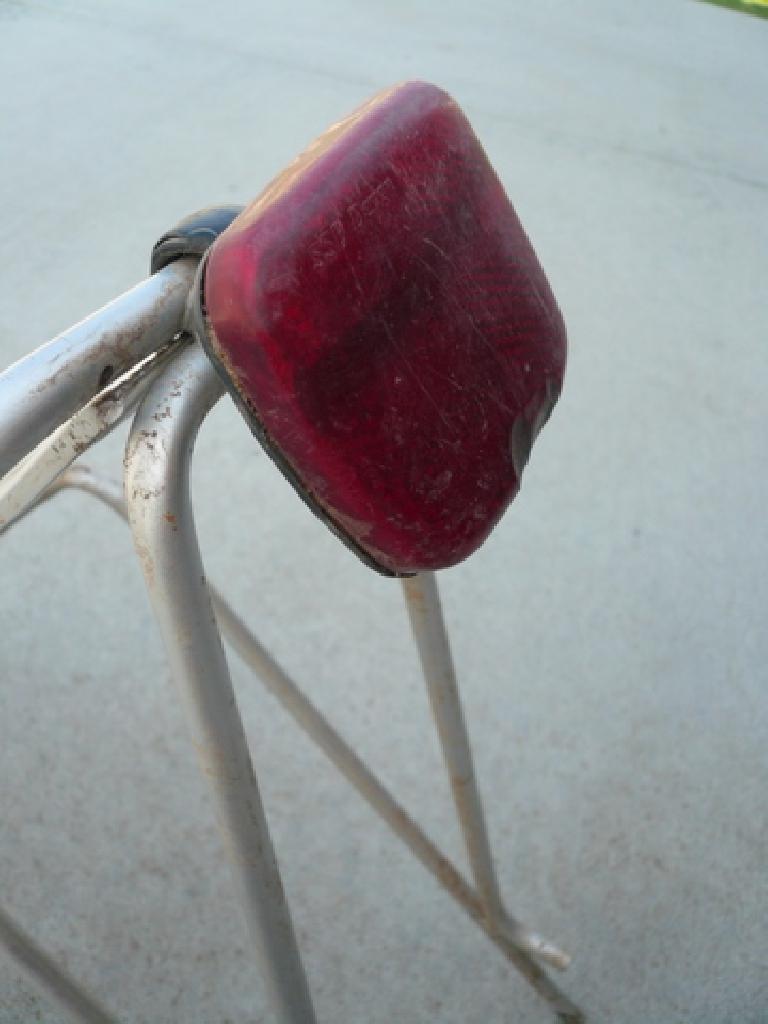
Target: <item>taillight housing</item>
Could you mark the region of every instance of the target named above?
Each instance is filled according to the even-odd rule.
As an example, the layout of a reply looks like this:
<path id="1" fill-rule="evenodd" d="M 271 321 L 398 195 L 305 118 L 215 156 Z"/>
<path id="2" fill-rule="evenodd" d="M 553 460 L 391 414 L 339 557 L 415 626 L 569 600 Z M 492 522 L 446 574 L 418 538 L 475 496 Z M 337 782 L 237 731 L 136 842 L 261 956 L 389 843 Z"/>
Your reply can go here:
<path id="1" fill-rule="evenodd" d="M 383 572 L 398 575 L 442 568 L 460 562 L 483 542 L 516 493 L 533 439 L 548 417 L 560 391 L 566 359 L 564 323 L 545 276 L 513 208 L 465 116 L 449 95 L 429 84 L 412 81 L 384 91 L 321 136 L 234 220 L 209 251 L 203 287 L 207 347 L 256 435 L 312 509 L 369 564 Z"/>

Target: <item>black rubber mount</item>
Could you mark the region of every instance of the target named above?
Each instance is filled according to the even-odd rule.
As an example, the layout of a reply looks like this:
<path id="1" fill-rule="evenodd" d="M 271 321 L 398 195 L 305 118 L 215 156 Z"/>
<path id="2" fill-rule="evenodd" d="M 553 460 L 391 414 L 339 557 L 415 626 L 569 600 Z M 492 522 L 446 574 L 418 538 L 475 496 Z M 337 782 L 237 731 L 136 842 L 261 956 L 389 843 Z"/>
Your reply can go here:
<path id="1" fill-rule="evenodd" d="M 185 217 L 159 238 L 152 248 L 150 266 L 152 275 L 167 266 L 175 260 L 183 257 L 201 258 L 211 245 L 242 211 L 244 206 L 216 206 L 206 208 Z"/>
<path id="2" fill-rule="evenodd" d="M 409 577 L 416 574 L 409 572 L 397 572 L 379 563 L 352 538 L 329 514 L 306 487 L 293 466 L 272 439 L 261 421 L 255 408 L 239 390 L 227 369 L 218 356 L 213 339 L 213 331 L 206 314 L 204 299 L 204 281 L 207 258 L 207 251 L 201 258 L 191 292 L 187 310 L 186 327 L 199 341 L 253 434 L 276 466 L 304 503 L 348 549 L 354 553 L 366 566 L 387 577 Z"/>

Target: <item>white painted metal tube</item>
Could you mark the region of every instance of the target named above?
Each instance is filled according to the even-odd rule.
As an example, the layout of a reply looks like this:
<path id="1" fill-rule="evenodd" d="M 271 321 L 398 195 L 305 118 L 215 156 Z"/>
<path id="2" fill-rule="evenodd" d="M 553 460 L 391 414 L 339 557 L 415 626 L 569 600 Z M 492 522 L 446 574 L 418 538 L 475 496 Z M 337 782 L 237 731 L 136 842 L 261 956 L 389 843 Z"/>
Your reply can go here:
<path id="1" fill-rule="evenodd" d="M 488 922 L 489 930 L 500 929 L 517 938 L 518 945 L 560 969 L 568 967 L 571 958 L 555 946 L 511 917 L 504 908 L 493 862 L 482 803 L 476 781 L 470 742 L 463 713 L 450 646 L 444 622 L 437 584 L 433 572 L 401 580 L 413 634 L 416 642 L 431 706 L 472 871 Z"/>
<path id="2" fill-rule="evenodd" d="M 37 501 L 44 490 L 82 454 L 117 427 L 130 413 L 174 350 L 178 342 L 173 342 L 143 358 L 57 428 L 0 479 L 0 534 L 22 515 Z"/>
<path id="3" fill-rule="evenodd" d="M 315 1016 L 229 672 L 204 575 L 189 496 L 189 465 L 196 432 L 206 414 L 222 394 L 223 386 L 198 344 L 186 346 L 156 381 L 137 412 L 125 452 L 125 495 L 134 541 L 169 658 L 172 673 L 184 703 L 201 770 L 207 776 L 215 798 L 220 830 L 231 862 L 242 905 L 252 932 L 257 961 L 279 1024 L 314 1024 Z"/>
<path id="4" fill-rule="evenodd" d="M 434 573 L 424 573 L 402 581 L 409 617 L 417 647 L 429 698 L 472 871 L 486 914 L 492 922 L 503 917 L 503 907 L 492 857 L 482 805 L 477 787 L 471 750 L 460 700 L 452 656 L 444 622 Z"/>
<path id="5" fill-rule="evenodd" d="M 196 261 L 185 259 L 173 263 L 10 366 L 0 374 L 0 477 L 4 475 L 57 427 L 97 394 L 109 381 L 170 340 L 180 329 L 187 296 L 195 273 Z"/>
<path id="6" fill-rule="evenodd" d="M 494 928 L 488 920 L 481 899 L 453 864 L 443 854 L 351 748 L 244 624 L 226 601 L 213 592 L 215 612 L 223 633 L 236 651 L 304 731 L 320 748 L 343 775 L 471 918 L 486 932 L 491 940 L 539 993 L 552 1004 L 563 1020 L 581 1021 L 581 1013 L 554 984 L 534 961 L 532 955 L 561 967 L 565 954 L 506 915 Z"/>
<path id="7" fill-rule="evenodd" d="M 75 981 L 42 949 L 23 930 L 7 913 L 4 909 L 0 908 L 0 943 L 7 951 L 40 985 L 58 1004 L 74 1018 L 84 1024 L 116 1024 L 116 1019 L 105 1010 L 80 984 Z"/>
<path id="8" fill-rule="evenodd" d="M 478 894 L 403 808 L 263 646 L 212 585 L 209 592 L 220 628 L 235 650 L 310 739 L 317 745 L 342 774 L 446 891 L 475 922 L 530 984 L 552 1007 L 562 1021 L 577 1024 L 583 1020 L 581 1012 L 542 970 L 530 954 L 540 956 L 547 944 L 542 939 L 528 952 L 531 933 L 514 924 L 508 917 L 491 931 Z M 95 475 L 87 466 L 77 465 L 65 472 L 41 500 L 47 500 L 63 488 L 76 488 L 94 496 L 127 520 L 124 500 L 119 487 L 113 482 Z"/>

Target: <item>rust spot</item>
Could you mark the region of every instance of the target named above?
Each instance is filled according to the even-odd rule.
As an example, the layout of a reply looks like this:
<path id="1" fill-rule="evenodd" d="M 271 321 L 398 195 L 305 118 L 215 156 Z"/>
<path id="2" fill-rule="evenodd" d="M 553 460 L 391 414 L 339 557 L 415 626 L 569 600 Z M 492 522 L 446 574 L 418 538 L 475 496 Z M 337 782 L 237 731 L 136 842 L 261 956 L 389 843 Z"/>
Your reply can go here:
<path id="1" fill-rule="evenodd" d="M 201 770 L 210 777 L 230 784 L 240 781 L 241 775 L 236 757 L 221 750 L 213 744 L 202 741 L 193 740 L 198 756 Z"/>
<path id="2" fill-rule="evenodd" d="M 175 530 L 178 529 L 176 515 L 169 513 L 165 513 L 164 518 Z"/>
<path id="3" fill-rule="evenodd" d="M 163 492 L 163 486 L 159 486 L 153 489 L 140 487 L 134 487 L 132 491 L 132 497 L 134 500 L 138 498 L 145 500 L 151 500 L 160 497 Z"/>
<path id="4" fill-rule="evenodd" d="M 51 373 L 37 384 L 32 393 L 43 394 L 50 388 L 55 388 L 61 376 L 66 375 L 86 364 L 96 367 L 104 363 L 99 379 L 100 390 L 115 376 L 131 367 L 145 352 L 136 352 L 137 344 L 156 324 L 158 310 L 166 305 L 168 299 L 179 286 L 170 280 L 149 309 L 125 326 L 103 332 L 98 343 L 87 347 L 81 355 L 66 358 L 64 364 L 54 369 L 61 356 L 51 359 Z"/>
<path id="5" fill-rule="evenodd" d="M 154 585 L 154 561 L 150 549 L 143 543 L 139 541 L 135 541 L 135 548 L 143 570 L 147 583 L 150 588 Z"/>

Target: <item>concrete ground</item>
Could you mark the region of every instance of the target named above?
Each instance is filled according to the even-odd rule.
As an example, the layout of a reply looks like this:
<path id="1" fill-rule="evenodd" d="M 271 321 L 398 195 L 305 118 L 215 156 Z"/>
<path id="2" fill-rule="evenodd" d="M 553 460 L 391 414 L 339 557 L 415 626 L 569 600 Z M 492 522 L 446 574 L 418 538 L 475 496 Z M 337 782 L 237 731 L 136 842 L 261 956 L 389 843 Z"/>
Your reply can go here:
<path id="1" fill-rule="evenodd" d="M 627 1024 L 753 1024 L 768 1021 L 768 888 L 767 857 L 768 641 L 766 246 L 768 239 L 768 23 L 687 0 L 549 0 L 261 2 L 0 0 L 0 365 L 10 362 L 143 277 L 152 240 L 178 217 L 210 202 L 246 201 L 314 135 L 379 87 L 407 77 L 427 78 L 451 90 L 474 122 L 540 254 L 570 327 L 571 357 L 563 399 L 537 446 L 520 497 L 482 551 L 441 578 L 501 878 L 512 910 L 576 954 L 563 984 L 594 1021 Z M 0 895 L 8 911 L 128 1024 L 270 1021 L 237 905 L 126 532 L 113 516 L 84 497 L 67 494 L 4 537 L 0 575 Z M 234 674 L 321 1024 L 545 1022 L 549 1011 L 296 730 L 233 656 Z M 263 638 L 451 855 L 464 862 L 397 586 L 364 570 L 297 501 L 226 401 L 202 432 L 195 472 L 196 503 L 207 566 Z M 63 1021 L 62 1014 L 0 954 L 0 1023 Z M 121 438 L 113 438 L 89 461 L 118 474 Z"/>

